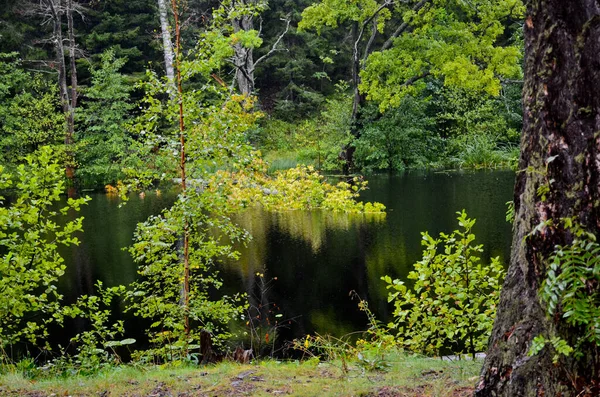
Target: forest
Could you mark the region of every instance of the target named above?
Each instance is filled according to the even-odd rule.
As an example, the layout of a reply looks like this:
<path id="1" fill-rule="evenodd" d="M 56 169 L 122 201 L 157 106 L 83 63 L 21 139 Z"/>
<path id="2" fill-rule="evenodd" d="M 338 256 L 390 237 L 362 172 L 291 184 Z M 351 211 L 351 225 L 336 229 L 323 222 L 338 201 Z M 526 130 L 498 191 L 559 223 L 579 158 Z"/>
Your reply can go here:
<path id="1" fill-rule="evenodd" d="M 317 378 L 363 379 L 342 395 L 595 396 L 600 392 L 600 268 L 599 221 L 600 41 L 600 4 L 595 0 L 244 0 L 2 0 L 0 24 L 0 394 L 70 393 L 53 383 L 36 390 L 36 383 L 64 379 L 97 379 L 115 371 L 172 371 L 189 382 L 195 369 L 207 368 L 212 387 L 198 377 L 197 389 L 163 380 L 143 381 L 142 395 L 313 395 L 325 389 L 287 388 L 277 384 L 260 389 L 272 359 L 301 371 L 321 371 Z M 107 220 L 135 216 L 91 243 L 88 213 Z M 77 392 L 83 395 L 137 395 L 135 391 L 99 385 Z M 424 224 L 411 218 L 411 199 L 438 211 Z M 93 250 L 118 234 L 125 262 L 116 261 L 117 254 Z M 109 276 L 96 267 L 133 269 L 134 274 Z M 319 263 L 311 285 L 302 281 L 315 257 Z M 409 378 L 398 383 L 393 373 L 423 366 Z M 501 201 L 503 180 L 509 180 L 511 197 Z M 277 254 L 280 262 L 301 262 L 294 267 L 273 268 Z M 438 185 L 411 184 L 420 175 Z M 300 295 L 287 299 L 277 283 Z M 322 307 L 341 298 L 346 302 L 327 311 Z M 306 313 L 297 313 L 293 301 L 302 300 Z M 365 324 L 358 334 L 354 328 L 354 316 Z M 322 365 L 330 365 L 340 373 L 332 376 Z M 459 360 L 458 364 L 444 364 L 443 356 Z M 462 208 L 477 214 L 482 226 Z M 472 184 L 459 192 L 458 183 Z"/>
<path id="2" fill-rule="evenodd" d="M 206 83 L 256 98 L 255 110 L 262 115 L 246 133 L 248 141 L 277 169 L 303 163 L 328 172 L 365 172 L 422 168 L 509 167 L 516 163 L 521 126 L 522 54 L 522 5 L 518 1 L 482 2 L 481 6 L 458 2 L 453 10 L 441 5 L 368 1 L 348 2 L 274 1 L 270 3 L 189 1 L 182 5 L 181 56 L 188 60 L 209 55 L 204 76 L 189 77 L 189 90 L 201 90 Z M 149 106 L 145 99 L 151 79 L 175 79 L 171 5 L 166 1 L 118 1 L 59 3 L 8 1 L 2 15 L 1 45 L 3 74 L 1 139 L 3 162 L 10 166 L 42 145 L 61 146 L 72 166 L 74 187 L 96 190 L 125 178 L 125 169 L 138 166 L 134 145 L 140 141 L 136 125 L 140 124 L 141 111 Z"/>

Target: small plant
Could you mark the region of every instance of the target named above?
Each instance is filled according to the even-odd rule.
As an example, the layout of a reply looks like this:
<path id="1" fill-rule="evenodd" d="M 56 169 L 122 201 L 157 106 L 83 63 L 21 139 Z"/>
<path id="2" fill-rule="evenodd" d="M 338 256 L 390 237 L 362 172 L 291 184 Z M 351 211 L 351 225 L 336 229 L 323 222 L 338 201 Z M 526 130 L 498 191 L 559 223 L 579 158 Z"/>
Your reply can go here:
<path id="1" fill-rule="evenodd" d="M 385 371 L 392 367 L 386 355 L 394 350 L 397 346 L 394 336 L 389 333 L 376 318 L 369 308 L 367 302 L 361 298 L 355 291 L 350 291 L 351 299 L 359 299 L 358 308 L 368 316 L 369 327 L 362 337 L 355 342 L 353 337 L 356 333 L 337 338 L 329 335 L 325 336 L 317 335 L 313 336 L 308 335 L 303 339 L 293 341 L 293 348 L 301 351 L 313 359 L 321 359 L 328 361 L 340 360 L 342 373 L 347 374 L 350 369 L 350 362 L 358 365 L 362 370 L 371 371 Z"/>
<path id="2" fill-rule="evenodd" d="M 275 303 L 270 301 L 268 297 L 273 284 L 277 281 L 277 276 L 266 281 L 264 273 L 256 272 L 256 285 L 255 292 L 249 293 L 248 299 L 249 303 L 247 307 L 245 316 L 247 319 L 246 324 L 250 337 L 250 349 L 253 355 L 257 356 L 265 353 L 272 358 L 276 355 L 276 343 L 280 330 L 288 327 L 294 319 L 285 318 L 279 306 Z"/>
<path id="3" fill-rule="evenodd" d="M 62 307 L 54 316 L 56 321 L 64 326 L 64 318 L 78 318 L 86 320 L 89 324 L 86 330 L 73 337 L 70 342 L 76 347 L 77 353 L 72 357 L 65 354 L 54 362 L 55 366 L 62 367 L 72 365 L 78 372 L 93 373 L 112 364 L 121 364 L 122 360 L 117 350 L 119 347 L 131 345 L 136 342 L 134 338 L 121 339 L 125 331 L 123 319 L 110 325 L 111 305 L 114 300 L 124 295 L 126 290 L 125 286 L 120 286 L 108 288 L 104 288 L 101 281 L 97 281 L 96 285 L 97 295 L 81 295 L 74 304 Z"/>
<path id="4" fill-rule="evenodd" d="M 330 335 L 317 335 L 308 335 L 303 339 L 294 340 L 292 344 L 293 348 L 302 352 L 311 359 L 317 359 L 329 362 L 340 361 L 340 369 L 344 375 L 350 371 L 349 362 L 357 357 L 359 352 L 353 345 L 349 334 L 338 339 Z"/>
<path id="5" fill-rule="evenodd" d="M 578 339 L 574 345 L 556 335 L 547 337 L 539 335 L 534 339 L 528 355 L 536 355 L 549 345 L 554 351 L 553 362 L 557 364 L 561 356 L 568 357 L 572 355 L 577 359 L 582 358 L 586 352 L 585 345 L 600 346 L 600 290 L 598 286 L 600 282 L 600 246 L 595 235 L 589 232 L 569 218 L 563 218 L 560 223 L 574 236 L 571 245 L 557 246 L 549 259 L 549 266 L 546 278 L 542 284 L 539 294 L 542 302 L 546 308 L 548 316 L 554 318 L 556 322 L 565 324 L 577 331 Z"/>
<path id="6" fill-rule="evenodd" d="M 382 278 L 391 290 L 387 301 L 395 303 L 394 321 L 389 324 L 389 328 L 396 330 L 398 343 L 408 349 L 416 352 L 439 355 L 444 349 L 459 353 L 467 351 L 474 356 L 476 352 L 484 350 L 492 327 L 499 296 L 504 270 L 497 257 L 492 259 L 490 264 L 483 264 L 477 255 L 483 251 L 482 245 L 474 245 L 475 235 L 471 232 L 476 220 L 469 219 L 464 210 L 457 213 L 460 230 L 456 230 L 449 234 L 441 233 L 439 239 L 434 239 L 426 232 L 422 233 L 423 259 L 415 264 L 415 270 L 409 273 L 408 278 L 415 281 L 412 289 L 407 288 L 403 281 L 386 276 Z M 441 243 L 443 251 L 439 252 Z"/>
<path id="7" fill-rule="evenodd" d="M 354 290 L 350 294 L 353 299 L 355 298 L 359 300 L 358 308 L 366 314 L 369 322 L 369 327 L 365 333 L 364 337 L 359 339 L 356 343 L 357 355 L 358 362 L 365 370 L 385 370 L 389 368 L 389 363 L 385 355 L 398 347 L 395 337 L 389 333 L 387 327 L 378 320 L 369 308 L 368 302 L 362 299 Z"/>

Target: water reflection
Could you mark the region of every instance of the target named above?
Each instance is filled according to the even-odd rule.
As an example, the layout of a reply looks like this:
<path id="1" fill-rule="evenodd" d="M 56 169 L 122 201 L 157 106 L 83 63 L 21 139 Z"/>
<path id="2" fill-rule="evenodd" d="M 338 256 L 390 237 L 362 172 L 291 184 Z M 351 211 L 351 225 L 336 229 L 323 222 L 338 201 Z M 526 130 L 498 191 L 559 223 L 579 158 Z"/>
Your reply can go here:
<path id="1" fill-rule="evenodd" d="M 510 225 L 505 222 L 506 201 L 512 198 L 514 173 L 504 171 L 437 174 L 421 173 L 398 176 L 381 175 L 369 178 L 370 189 L 362 195 L 365 200 L 381 202 L 387 206 L 389 214 L 383 219 L 319 212 L 294 211 L 271 214 L 255 207 L 237 216 L 237 221 L 253 235 L 253 241 L 238 248 L 242 254 L 240 261 L 222 263 L 221 275 L 224 279 L 226 293 L 247 291 L 254 306 L 276 304 L 281 320 L 293 320 L 289 327 L 280 330 L 283 338 L 290 339 L 315 332 L 339 335 L 366 328 L 366 317 L 357 309 L 357 302 L 350 299 L 349 292 L 353 290 L 369 302 L 376 315 L 385 322 L 389 317 L 386 288 L 379 278 L 383 275 L 404 278 L 414 262 L 421 258 L 420 232 L 427 230 L 433 235 L 456 229 L 455 212 L 465 208 L 469 216 L 478 219 L 474 230 L 478 242 L 484 244 L 484 263 L 492 256 L 500 256 L 505 264 L 510 245 Z M 99 193 L 82 211 L 85 232 L 80 246 L 64 252 L 69 268 L 61 286 L 70 292 L 72 298 L 78 294 L 89 292 L 96 279 L 108 286 L 131 283 L 136 277 L 136 268 L 128 254 L 120 248 L 130 245 L 135 225 L 173 202 L 174 195 L 147 194 L 145 198 L 135 197 L 123 208 L 119 209 L 117 200 Z M 260 286 L 271 280 L 267 290 Z"/>

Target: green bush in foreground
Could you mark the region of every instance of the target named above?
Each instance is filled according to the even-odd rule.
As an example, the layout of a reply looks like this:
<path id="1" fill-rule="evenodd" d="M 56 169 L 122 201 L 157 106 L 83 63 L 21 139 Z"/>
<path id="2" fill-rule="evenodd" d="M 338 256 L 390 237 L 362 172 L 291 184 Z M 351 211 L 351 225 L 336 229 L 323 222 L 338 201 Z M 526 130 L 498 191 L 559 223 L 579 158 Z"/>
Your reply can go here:
<path id="1" fill-rule="evenodd" d="M 477 254 L 483 252 L 482 245 L 474 245 L 475 235 L 471 232 L 475 223 L 475 219 L 469 219 L 464 210 L 457 213 L 460 230 L 456 230 L 449 234 L 441 233 L 439 239 L 434 239 L 426 232 L 422 233 L 423 259 L 414 265 L 415 270 L 409 273 L 408 278 L 415 281 L 411 290 L 400 280 L 393 280 L 388 276 L 381 278 L 387 283 L 390 290 L 388 301 L 395 303 L 394 320 L 388 327 L 397 330 L 397 341 L 407 349 L 425 354 L 438 354 L 448 349 L 458 353 L 468 352 L 474 355 L 478 351 L 485 350 L 494 319 L 503 277 L 505 272 L 498 258 L 492 258 L 490 264 L 483 264 Z M 442 252 L 438 249 L 443 242 Z"/>
<path id="2" fill-rule="evenodd" d="M 57 210 L 57 204 L 65 188 L 62 165 L 59 164 L 50 148 L 43 147 L 35 153 L 26 157 L 26 164 L 18 165 L 15 176 L 8 174 L 0 165 L 0 190 L 12 190 L 12 198 L 7 204 L 0 195 L 0 287 L 0 348 L 26 340 L 33 343 L 47 336 L 47 323 L 53 320 L 52 315 L 59 310 L 62 296 L 57 290 L 57 281 L 64 273 L 65 267 L 63 258 L 58 253 L 59 244 L 67 246 L 80 243 L 74 234 L 82 230 L 82 217 L 74 217 L 63 226 L 59 225 L 58 218 L 77 211 L 89 198 L 73 199 L 69 198 L 64 206 Z"/>

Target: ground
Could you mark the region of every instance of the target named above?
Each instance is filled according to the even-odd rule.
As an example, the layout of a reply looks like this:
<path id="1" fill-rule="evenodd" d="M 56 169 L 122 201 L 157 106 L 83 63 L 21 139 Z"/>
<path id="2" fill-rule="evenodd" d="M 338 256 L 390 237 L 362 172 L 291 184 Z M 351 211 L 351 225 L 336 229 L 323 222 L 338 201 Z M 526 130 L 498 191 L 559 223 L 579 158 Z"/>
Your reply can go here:
<path id="1" fill-rule="evenodd" d="M 0 376 L 0 395 L 37 397 L 90 396 L 100 397 L 117 396 L 141 397 L 242 396 L 342 396 L 387 397 L 422 396 L 459 397 L 472 395 L 482 362 L 465 361 L 451 362 L 433 359 L 406 356 L 387 361 L 391 367 L 385 371 L 370 371 L 358 365 L 348 364 L 345 372 L 341 364 L 333 363 L 264 361 L 255 364 L 245 365 L 230 362 L 204 367 L 165 368 L 157 367 L 145 368 L 125 366 L 104 370 L 93 376 L 73 376 L 61 378 L 44 378 L 28 379 L 18 372 L 12 372 Z"/>

